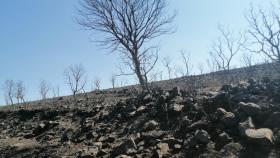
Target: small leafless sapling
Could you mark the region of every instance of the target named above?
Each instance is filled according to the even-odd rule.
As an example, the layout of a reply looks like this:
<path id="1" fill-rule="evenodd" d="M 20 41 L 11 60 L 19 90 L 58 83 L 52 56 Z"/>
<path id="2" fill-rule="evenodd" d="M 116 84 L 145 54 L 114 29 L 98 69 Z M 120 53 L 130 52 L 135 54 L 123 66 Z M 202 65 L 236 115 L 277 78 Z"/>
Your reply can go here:
<path id="1" fill-rule="evenodd" d="M 66 78 L 67 83 L 69 86 L 72 92 L 75 103 L 77 104 L 77 94 L 83 91 L 86 84 L 87 79 L 86 72 L 84 68 L 81 64 L 77 64 L 79 65 L 72 65 L 67 68 L 64 73 L 64 74 Z"/>
<path id="2" fill-rule="evenodd" d="M 242 54 L 241 63 L 244 63 L 242 64 L 246 67 L 251 67 L 253 64 L 253 58 L 252 54 L 248 53 L 244 53 Z"/>
<path id="3" fill-rule="evenodd" d="M 101 85 L 101 79 L 97 77 L 96 77 L 93 82 L 93 89 L 99 91 L 100 89 L 100 85 L 101 87 L 100 83 Z"/>
<path id="4" fill-rule="evenodd" d="M 3 87 L 5 100 L 7 105 L 14 105 L 14 101 L 13 100 L 15 96 L 15 82 L 12 80 L 6 80 Z"/>
<path id="5" fill-rule="evenodd" d="M 42 100 L 45 101 L 48 97 L 48 95 L 50 88 L 49 84 L 44 80 L 40 82 L 39 88 L 39 92 Z"/>
<path id="6" fill-rule="evenodd" d="M 20 103 L 24 103 L 25 105 L 25 101 L 26 89 L 23 83 L 23 81 L 18 81 L 16 84 L 15 96 L 16 96 L 17 101 L 18 105 Z"/>
<path id="7" fill-rule="evenodd" d="M 112 74 L 110 78 L 110 82 L 111 82 L 113 90 L 116 86 L 116 82 L 117 76 L 116 74 Z"/>
<path id="8" fill-rule="evenodd" d="M 169 56 L 165 57 L 164 57 L 162 61 L 163 65 L 166 67 L 168 74 L 169 79 L 173 78 L 172 77 L 172 68 L 171 64 L 172 60 Z"/>
<path id="9" fill-rule="evenodd" d="M 198 69 L 201 76 L 204 72 L 204 65 L 201 61 L 199 64 L 198 62 Z"/>
<path id="10" fill-rule="evenodd" d="M 60 88 L 58 84 L 57 86 L 52 88 L 53 98 L 59 97 L 60 95 Z"/>
<path id="11" fill-rule="evenodd" d="M 190 53 L 186 53 L 183 49 L 181 52 L 181 57 L 182 55 L 183 62 L 185 66 L 186 71 L 185 76 L 189 76 L 191 72 L 192 66 L 190 62 Z"/>
<path id="12" fill-rule="evenodd" d="M 186 76 L 184 69 L 183 70 L 182 66 L 176 66 L 175 64 L 174 69 L 174 74 L 176 78 L 184 76 Z"/>

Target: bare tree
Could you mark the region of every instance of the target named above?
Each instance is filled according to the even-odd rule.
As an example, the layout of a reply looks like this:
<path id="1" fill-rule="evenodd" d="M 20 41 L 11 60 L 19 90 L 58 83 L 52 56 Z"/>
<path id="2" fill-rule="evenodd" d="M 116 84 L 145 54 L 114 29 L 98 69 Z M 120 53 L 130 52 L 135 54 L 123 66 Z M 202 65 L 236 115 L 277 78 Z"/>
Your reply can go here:
<path id="1" fill-rule="evenodd" d="M 162 81 L 163 79 L 163 71 L 159 71 L 158 73 L 159 77 L 159 80 Z"/>
<path id="2" fill-rule="evenodd" d="M 245 64 L 244 65 L 244 66 L 249 67 L 251 67 L 253 64 L 253 57 L 251 53 L 244 53 L 242 54 L 241 63 Z"/>
<path id="3" fill-rule="evenodd" d="M 204 65 L 201 61 L 199 64 L 198 62 L 198 69 L 200 74 L 203 74 L 204 72 Z"/>
<path id="4" fill-rule="evenodd" d="M 218 27 L 218 28 L 221 34 L 221 37 L 217 39 L 218 40 L 214 42 L 212 47 L 209 53 L 212 60 L 218 67 L 218 70 L 227 70 L 231 69 L 232 65 L 231 66 L 233 57 L 237 55 L 241 50 L 242 45 L 243 46 L 244 40 L 242 36 L 240 35 L 237 37 L 235 37 L 234 33 L 231 31 L 226 30 L 221 26 Z"/>
<path id="5" fill-rule="evenodd" d="M 57 86 L 52 88 L 53 95 L 54 99 L 55 97 L 59 97 L 60 95 L 60 88 L 58 84 Z"/>
<path id="6" fill-rule="evenodd" d="M 166 67 L 168 74 L 169 79 L 173 78 L 172 77 L 172 69 L 171 65 L 172 59 L 168 56 L 166 57 L 164 57 L 162 61 L 163 65 Z"/>
<path id="7" fill-rule="evenodd" d="M 17 100 L 18 105 L 20 103 L 25 103 L 26 88 L 25 87 L 23 83 L 23 81 L 19 81 L 16 83 L 15 96 Z"/>
<path id="8" fill-rule="evenodd" d="M 189 76 L 191 72 L 192 66 L 190 62 L 190 53 L 186 53 L 183 49 L 181 52 L 181 55 L 183 60 L 184 66 L 185 64 L 186 74 L 184 75 Z"/>
<path id="9" fill-rule="evenodd" d="M 49 84 L 44 80 L 40 82 L 39 88 L 39 92 L 42 100 L 46 100 L 47 99 L 50 88 Z"/>
<path id="10" fill-rule="evenodd" d="M 83 0 L 82 7 L 80 11 L 81 18 L 78 21 L 81 25 L 90 30 L 101 33 L 104 38 L 103 40 L 95 40 L 102 43 L 107 48 L 111 48 L 113 52 L 117 50 L 119 51 L 124 62 L 132 72 L 130 73 L 123 73 L 123 75 L 131 75 L 136 74 L 141 87 L 144 89 L 148 88 L 147 74 L 153 69 L 158 59 L 157 51 L 154 46 L 150 46 L 149 41 L 161 35 L 174 32 L 170 25 L 176 14 L 168 15 L 166 10 L 167 4 L 166 0 Z"/>
<path id="11" fill-rule="evenodd" d="M 86 84 L 87 79 L 86 72 L 84 68 L 81 64 L 77 64 L 79 65 L 72 65 L 65 69 L 64 74 L 66 78 L 67 83 L 69 86 L 73 94 L 73 97 L 76 104 L 77 102 L 77 94 L 83 91 Z"/>
<path id="12" fill-rule="evenodd" d="M 214 72 L 218 70 L 217 64 L 216 66 L 216 62 L 213 58 L 213 57 L 210 56 L 208 59 L 206 59 L 207 66 L 209 70 L 210 74 L 212 72 Z"/>
<path id="13" fill-rule="evenodd" d="M 111 82 L 113 90 L 116 86 L 116 82 L 117 76 L 116 74 L 112 74 L 110 78 L 110 82 Z"/>
<path id="14" fill-rule="evenodd" d="M 280 8 L 279 1 L 278 0 L 278 5 L 272 5 L 268 12 L 261 8 L 257 9 L 255 9 L 252 5 L 250 12 L 246 17 L 250 27 L 248 31 L 250 38 L 248 39 L 252 40 L 249 43 L 248 49 L 253 52 L 265 55 L 266 58 L 273 62 L 275 62 L 280 63 L 280 11 L 279 6 Z"/>
<path id="15" fill-rule="evenodd" d="M 181 77 L 186 75 L 184 69 L 183 70 L 182 66 L 179 66 L 175 65 L 174 68 L 174 74 L 176 78 Z"/>
<path id="16" fill-rule="evenodd" d="M 5 100 L 7 105 L 14 105 L 14 101 L 13 100 L 15 96 L 15 82 L 12 80 L 6 80 L 3 87 Z"/>
<path id="17" fill-rule="evenodd" d="M 101 87 L 100 83 L 101 85 L 101 79 L 97 77 L 96 76 L 93 82 L 93 86 L 95 90 L 100 90 L 100 85 Z"/>

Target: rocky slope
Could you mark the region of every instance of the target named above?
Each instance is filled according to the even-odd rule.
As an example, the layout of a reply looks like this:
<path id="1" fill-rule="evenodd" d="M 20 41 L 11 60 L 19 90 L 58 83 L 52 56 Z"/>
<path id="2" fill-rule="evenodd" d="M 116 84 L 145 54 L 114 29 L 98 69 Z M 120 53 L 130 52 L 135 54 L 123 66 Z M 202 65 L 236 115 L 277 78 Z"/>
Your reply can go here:
<path id="1" fill-rule="evenodd" d="M 83 98 L 79 99 L 78 105 L 64 98 L 60 98 L 48 104 L 54 104 L 49 107 L 22 109 L 0 111 L 0 157 L 6 158 L 15 157 L 37 157 L 62 157 L 66 158 L 77 157 L 89 158 L 94 157 L 117 157 L 122 158 L 134 157 L 138 158 L 145 157 L 235 157 L 280 157 L 280 81 L 265 79 L 261 81 L 252 80 L 240 82 L 235 85 L 225 85 L 215 92 L 209 91 L 199 92 L 195 90 L 187 91 L 178 87 L 168 90 L 160 88 L 154 88 L 149 92 L 126 91 L 116 92 L 106 92 L 99 101 Z"/>

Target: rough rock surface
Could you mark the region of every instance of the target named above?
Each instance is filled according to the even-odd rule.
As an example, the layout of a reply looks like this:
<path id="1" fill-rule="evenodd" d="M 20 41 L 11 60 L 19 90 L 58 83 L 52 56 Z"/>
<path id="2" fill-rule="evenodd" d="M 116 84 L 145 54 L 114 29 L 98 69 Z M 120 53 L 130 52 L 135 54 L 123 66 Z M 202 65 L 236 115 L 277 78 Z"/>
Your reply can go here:
<path id="1" fill-rule="evenodd" d="M 261 144 L 262 145 L 269 145 L 273 144 L 273 133 L 270 129 L 264 128 L 260 128 L 262 129 L 249 129 L 245 130 L 245 134 L 249 141 Z"/>
<path id="2" fill-rule="evenodd" d="M 57 98 L 44 102 L 34 102 L 32 108 L 25 106 L 7 108 L 0 110 L 0 158 L 9 158 L 34 157 L 39 158 L 48 157 L 52 158 L 67 157 L 89 158 L 100 157 L 108 158 L 113 157 L 123 158 L 162 157 L 203 157 L 207 158 L 238 157 L 280 157 L 280 128 L 279 124 L 280 116 L 280 80 L 266 80 L 262 81 L 250 80 L 234 85 L 225 85 L 215 92 L 207 90 L 202 91 L 185 89 L 178 87 L 171 89 L 166 89 L 154 86 L 150 91 L 141 92 L 132 88 L 116 90 L 94 92 L 79 95 L 79 101 L 76 105 L 70 98 L 64 97 Z"/>

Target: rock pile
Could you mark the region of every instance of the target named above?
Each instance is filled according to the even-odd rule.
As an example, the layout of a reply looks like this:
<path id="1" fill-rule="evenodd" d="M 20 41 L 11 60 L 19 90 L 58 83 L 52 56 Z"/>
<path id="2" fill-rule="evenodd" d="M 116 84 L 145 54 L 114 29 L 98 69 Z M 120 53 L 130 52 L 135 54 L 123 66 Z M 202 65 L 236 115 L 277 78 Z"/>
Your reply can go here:
<path id="1" fill-rule="evenodd" d="M 82 109 L 78 107 L 70 109 L 59 107 L 55 110 L 22 110 L 7 112 L 0 111 L 0 157 L 77 157 L 84 158 L 105 157 L 132 158 L 153 157 L 157 158 L 172 157 L 275 157 L 280 157 L 280 81 L 271 80 L 258 81 L 251 80 L 235 85 L 226 85 L 216 92 L 202 92 L 182 90 L 178 87 L 170 90 L 159 88 L 154 88 L 150 91 L 146 91 L 136 95 L 132 94 L 121 94 L 129 97 L 125 99 L 119 100 L 117 104 L 106 105 L 92 104 L 90 109 Z"/>

